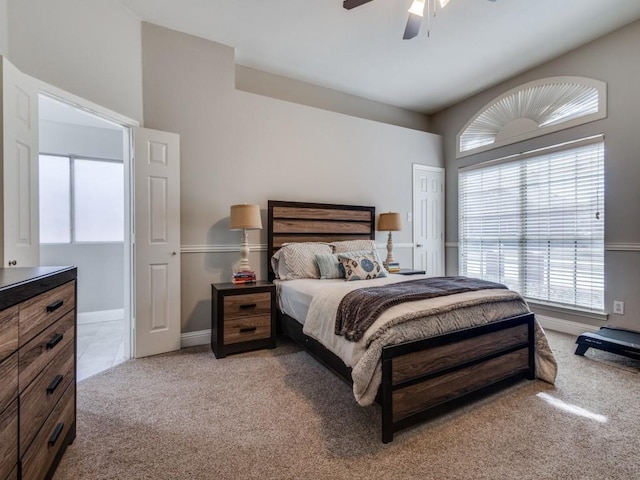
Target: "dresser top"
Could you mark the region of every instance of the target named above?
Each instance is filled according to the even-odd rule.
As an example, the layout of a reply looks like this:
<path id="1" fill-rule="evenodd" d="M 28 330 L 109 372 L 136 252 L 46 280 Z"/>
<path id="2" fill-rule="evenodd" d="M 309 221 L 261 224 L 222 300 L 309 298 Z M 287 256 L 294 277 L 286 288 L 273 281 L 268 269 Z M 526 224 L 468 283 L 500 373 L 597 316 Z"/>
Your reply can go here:
<path id="1" fill-rule="evenodd" d="M 3 310 L 71 280 L 77 277 L 77 268 L 72 266 L 67 267 L 53 266 L 51 267 L 22 267 L 0 268 L 0 310 Z"/>

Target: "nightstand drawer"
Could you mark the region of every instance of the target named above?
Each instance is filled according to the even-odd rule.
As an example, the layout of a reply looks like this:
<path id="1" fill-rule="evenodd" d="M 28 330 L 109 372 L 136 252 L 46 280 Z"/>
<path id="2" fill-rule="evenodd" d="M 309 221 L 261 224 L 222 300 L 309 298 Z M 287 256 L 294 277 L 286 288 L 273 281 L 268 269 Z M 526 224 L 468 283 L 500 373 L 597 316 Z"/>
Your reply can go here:
<path id="1" fill-rule="evenodd" d="M 268 339 L 271 335 L 271 314 L 246 318 L 232 319 L 225 319 L 224 326 L 224 344 L 230 344 L 261 339 Z"/>
<path id="2" fill-rule="evenodd" d="M 66 345 L 74 343 L 75 317 L 75 311 L 71 311 L 62 318 L 54 323 L 24 346 L 20 349 L 20 358 L 19 369 L 20 375 L 19 384 L 19 388 L 21 392 L 28 386 L 45 366 L 46 366 L 63 350 Z"/>
<path id="3" fill-rule="evenodd" d="M 0 363 L 0 378 L 2 383 L 2 387 L 0 390 L 0 412 L 17 397 L 18 389 L 18 352 L 15 352 L 14 354 Z"/>
<path id="4" fill-rule="evenodd" d="M 21 304 L 19 313 L 20 331 L 20 346 L 24 345 L 36 335 L 53 322 L 68 312 L 75 308 L 75 281 L 72 281 L 51 290 L 28 301 Z"/>
<path id="5" fill-rule="evenodd" d="M 73 349 L 74 345 L 70 343 L 61 350 L 58 355 L 36 379 L 29 386 L 20 396 L 20 454 L 24 453 L 42 425 L 66 389 L 74 380 L 74 362 Z"/>
<path id="6" fill-rule="evenodd" d="M 271 311 L 271 293 L 270 292 L 259 293 L 225 296 L 224 301 L 224 312 L 225 322 L 231 319 L 236 318 L 249 317 L 261 315 L 270 315 Z"/>
<path id="7" fill-rule="evenodd" d="M 18 432 L 18 402 L 16 398 L 4 411 L 0 412 L 0 478 L 6 478 L 18 462 L 17 445 L 16 439 Z"/>

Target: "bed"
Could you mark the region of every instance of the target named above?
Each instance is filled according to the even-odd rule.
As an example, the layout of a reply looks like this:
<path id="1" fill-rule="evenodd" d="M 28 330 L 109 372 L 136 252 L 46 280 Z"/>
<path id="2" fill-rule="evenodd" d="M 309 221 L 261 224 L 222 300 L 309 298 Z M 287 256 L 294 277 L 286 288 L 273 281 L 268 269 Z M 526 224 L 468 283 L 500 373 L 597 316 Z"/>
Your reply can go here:
<path id="1" fill-rule="evenodd" d="M 538 376 L 552 383 L 555 378 L 556 365 L 543 333 L 523 300 L 512 291 L 466 293 L 395 306 L 382 314 L 357 343 L 338 338 L 330 332 L 336 322 L 332 319 L 343 295 L 340 290 L 350 291 L 360 284 L 365 287 L 420 280 L 415 276 L 407 277 L 395 275 L 365 281 L 349 282 L 342 280 L 277 280 L 271 257 L 286 244 L 311 245 L 315 242 L 344 243 L 373 240 L 375 233 L 375 207 L 278 201 L 270 200 L 268 204 L 268 271 L 270 280 L 276 280 L 279 301 L 277 315 L 278 329 L 299 344 L 313 356 L 353 387 L 357 402 L 364 406 L 374 400 L 382 407 L 382 443 L 391 442 L 396 432 L 424 421 L 434 415 L 504 387 L 521 379 L 534 379 L 538 368 Z M 458 319 L 454 331 L 443 331 L 440 327 L 446 320 L 445 312 L 450 312 Z M 422 302 L 439 305 L 437 313 L 426 317 L 422 309 Z M 497 310 L 478 301 L 477 295 L 485 295 L 501 307 Z M 386 326 L 383 334 L 372 334 L 380 321 Z M 395 323 L 397 318 L 408 319 L 404 324 Z"/>

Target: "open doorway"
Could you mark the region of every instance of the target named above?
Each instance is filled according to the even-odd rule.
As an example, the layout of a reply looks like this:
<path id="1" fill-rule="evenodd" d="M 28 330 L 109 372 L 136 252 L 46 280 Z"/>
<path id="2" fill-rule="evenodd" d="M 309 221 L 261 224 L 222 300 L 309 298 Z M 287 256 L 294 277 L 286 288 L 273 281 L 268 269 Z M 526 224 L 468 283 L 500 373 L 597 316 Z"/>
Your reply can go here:
<path id="1" fill-rule="evenodd" d="M 77 381 L 121 363 L 129 357 L 131 319 L 125 307 L 131 267 L 126 254 L 127 222 L 127 179 L 126 170 L 129 163 L 129 128 L 109 121 L 68 104 L 39 94 L 39 161 L 40 265 L 76 265 L 78 270 L 77 311 Z"/>

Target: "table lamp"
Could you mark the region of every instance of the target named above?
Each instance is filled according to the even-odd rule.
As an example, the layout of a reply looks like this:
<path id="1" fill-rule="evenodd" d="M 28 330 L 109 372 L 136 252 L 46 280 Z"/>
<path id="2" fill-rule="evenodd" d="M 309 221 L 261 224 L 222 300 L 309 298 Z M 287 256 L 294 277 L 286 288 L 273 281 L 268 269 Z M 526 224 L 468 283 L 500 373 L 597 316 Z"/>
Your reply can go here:
<path id="1" fill-rule="evenodd" d="M 243 204 L 238 205 L 232 205 L 230 208 L 230 230 L 243 230 L 242 239 L 240 250 L 241 260 L 237 271 L 252 271 L 248 259 L 249 253 L 249 248 L 247 230 L 256 229 L 261 229 L 262 225 L 259 205 Z"/>
<path id="2" fill-rule="evenodd" d="M 394 213 L 390 212 L 388 213 L 381 213 L 379 216 L 377 230 L 380 231 L 388 231 L 387 252 L 387 258 L 383 263 L 386 269 L 390 263 L 394 263 L 393 250 L 392 231 L 400 231 L 402 227 L 401 222 L 401 217 L 399 213 Z"/>

